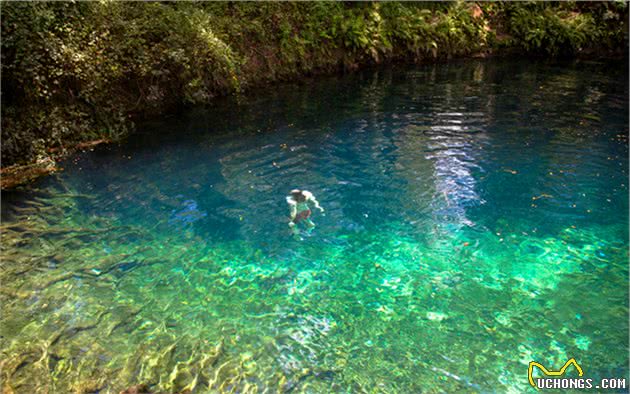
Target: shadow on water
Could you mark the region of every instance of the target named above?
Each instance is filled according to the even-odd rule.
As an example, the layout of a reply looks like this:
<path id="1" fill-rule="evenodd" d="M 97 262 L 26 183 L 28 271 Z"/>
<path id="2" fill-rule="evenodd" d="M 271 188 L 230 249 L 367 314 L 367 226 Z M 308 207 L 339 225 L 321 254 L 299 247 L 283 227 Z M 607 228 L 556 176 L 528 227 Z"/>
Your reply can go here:
<path id="1" fill-rule="evenodd" d="M 624 65 L 608 63 L 544 64 L 493 60 L 458 62 L 417 67 L 397 67 L 268 88 L 244 97 L 217 100 L 214 106 L 145 124 L 121 146 L 101 147 L 68 159 L 63 172 L 2 196 L 1 366 L 4 389 L 19 392 L 116 392 L 135 385 L 146 385 L 154 392 L 259 391 L 329 392 L 526 391 L 529 360 L 556 367 L 575 356 L 589 377 L 628 377 L 628 81 Z M 326 209 L 326 215 L 314 214 L 316 230 L 298 241 L 289 235 L 285 194 L 296 187 L 312 191 Z"/>

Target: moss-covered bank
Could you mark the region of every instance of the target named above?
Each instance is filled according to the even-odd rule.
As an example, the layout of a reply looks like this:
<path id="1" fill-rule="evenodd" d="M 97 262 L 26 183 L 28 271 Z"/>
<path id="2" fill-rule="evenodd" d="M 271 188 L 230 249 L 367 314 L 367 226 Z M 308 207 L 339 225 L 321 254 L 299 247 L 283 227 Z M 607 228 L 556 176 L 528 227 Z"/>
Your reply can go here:
<path id="1" fill-rule="evenodd" d="M 50 168 L 50 159 L 88 141 L 118 139 L 133 129 L 133 121 L 191 105 L 208 103 L 217 95 L 240 93 L 250 86 L 312 74 L 352 70 L 365 65 L 394 61 L 429 61 L 454 57 L 500 53 L 532 54 L 544 56 L 573 56 L 583 54 L 627 54 L 628 8 L 625 2 L 510 3 L 498 2 L 345 3 L 341 2 L 294 3 L 288 2 L 249 3 L 143 2 L 2 2 L 2 167 L 42 162 L 45 168 Z"/>

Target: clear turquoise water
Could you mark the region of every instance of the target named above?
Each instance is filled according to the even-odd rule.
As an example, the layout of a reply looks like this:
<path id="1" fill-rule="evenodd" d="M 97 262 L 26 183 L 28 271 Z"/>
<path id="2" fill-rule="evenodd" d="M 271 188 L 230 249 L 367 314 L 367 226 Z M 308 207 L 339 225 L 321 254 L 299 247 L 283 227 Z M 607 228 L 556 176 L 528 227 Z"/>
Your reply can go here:
<path id="1" fill-rule="evenodd" d="M 1 379 L 5 392 L 114 392 L 145 383 L 152 392 L 462 392 L 521 392 L 529 390 L 526 367 L 531 360 L 557 369 L 573 356 L 591 378 L 628 376 L 628 64 L 598 62 L 552 65 L 531 62 L 469 61 L 413 67 L 399 67 L 258 90 L 243 98 L 219 100 L 214 107 L 146 124 L 126 143 L 79 154 L 64 163 L 65 170 L 19 190 L 3 194 L 0 338 Z M 327 212 L 314 215 L 315 231 L 295 240 L 289 235 L 285 194 L 294 187 L 312 190 Z"/>

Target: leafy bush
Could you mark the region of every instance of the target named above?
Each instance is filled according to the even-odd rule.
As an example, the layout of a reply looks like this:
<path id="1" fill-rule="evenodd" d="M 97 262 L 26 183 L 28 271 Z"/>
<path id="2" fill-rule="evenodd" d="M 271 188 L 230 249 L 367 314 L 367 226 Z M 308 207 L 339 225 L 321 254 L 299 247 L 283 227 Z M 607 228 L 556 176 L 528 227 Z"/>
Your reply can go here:
<path id="1" fill-rule="evenodd" d="M 512 43 L 528 52 L 550 55 L 572 55 L 590 47 L 599 46 L 603 49 L 622 47 L 624 39 L 621 24 L 616 25 L 610 20 L 619 20 L 625 11 L 627 17 L 626 3 L 620 3 L 615 12 L 609 10 L 605 13 L 595 12 L 579 12 L 575 4 L 531 3 L 511 4 L 506 6 L 505 11 L 508 16 L 508 26 L 509 32 L 513 37 Z M 599 12 L 608 6 L 608 2 L 604 2 L 596 8 Z"/>

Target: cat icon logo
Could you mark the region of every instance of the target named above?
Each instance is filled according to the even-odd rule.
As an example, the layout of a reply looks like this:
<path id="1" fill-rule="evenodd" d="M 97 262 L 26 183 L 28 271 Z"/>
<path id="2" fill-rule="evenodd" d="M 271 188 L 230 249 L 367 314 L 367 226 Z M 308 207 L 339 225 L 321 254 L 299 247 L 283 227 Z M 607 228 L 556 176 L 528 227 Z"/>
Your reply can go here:
<path id="1" fill-rule="evenodd" d="M 537 389 L 542 388 L 537 385 L 534 380 L 533 375 L 533 371 L 534 367 L 538 367 L 542 372 L 546 376 L 558 377 L 564 375 L 565 371 L 570 365 L 574 365 L 580 377 L 584 376 L 583 375 L 583 370 L 574 358 L 570 358 L 564 365 L 561 369 L 557 371 L 549 370 L 539 363 L 534 361 L 530 361 L 528 369 L 528 378 L 530 385 Z"/>

